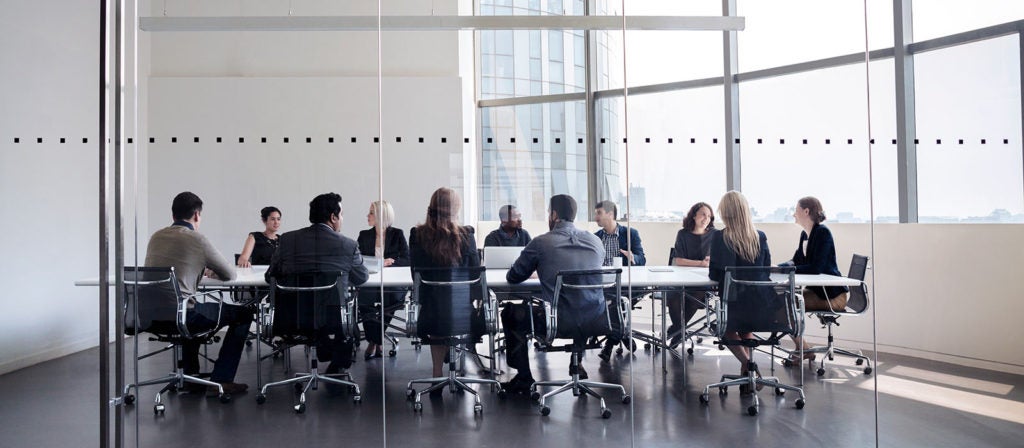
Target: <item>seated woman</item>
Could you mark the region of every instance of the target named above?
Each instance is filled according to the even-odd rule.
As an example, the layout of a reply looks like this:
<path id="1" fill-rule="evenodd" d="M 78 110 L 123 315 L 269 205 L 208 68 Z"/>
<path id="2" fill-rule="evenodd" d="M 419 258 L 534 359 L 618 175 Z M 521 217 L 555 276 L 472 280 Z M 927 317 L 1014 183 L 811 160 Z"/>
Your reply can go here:
<path id="1" fill-rule="evenodd" d="M 672 261 L 675 266 L 704 267 L 709 266 L 711 239 L 716 230 L 714 226 L 714 216 L 710 204 L 699 202 L 692 206 L 683 221 L 683 228 L 678 231 L 674 246 L 675 256 Z M 683 297 L 682 293 L 675 292 L 667 295 L 668 299 L 669 317 L 673 321 L 667 332 L 671 337 L 671 347 L 677 345 L 685 333 L 687 324 L 696 312 L 704 307 L 704 296 L 707 290 L 701 289 L 688 289 Z"/>
<path id="2" fill-rule="evenodd" d="M 822 223 L 827 219 L 821 203 L 817 198 L 809 196 L 799 199 L 794 212 L 795 223 L 803 229 L 798 245 L 791 262 L 785 263 L 794 265 L 798 274 L 825 274 L 842 276 L 837 265 L 834 240 L 830 230 Z M 847 302 L 849 289 L 845 287 L 804 287 L 803 294 L 806 311 L 815 311 L 844 310 Z M 810 348 L 801 337 L 792 337 L 796 347 Z M 790 358 L 796 364 L 800 364 L 799 352 L 794 352 Z M 815 353 L 804 353 L 803 359 L 815 360 Z"/>
<path id="3" fill-rule="evenodd" d="M 237 266 L 242 267 L 249 267 L 252 265 L 269 265 L 273 256 L 278 246 L 278 237 L 277 233 L 280 226 L 282 214 L 278 208 L 271 206 L 261 209 L 261 219 L 265 226 L 264 232 L 251 232 L 247 237 L 242 250 L 236 261 Z"/>
<path id="4" fill-rule="evenodd" d="M 386 201 L 371 202 L 367 216 L 367 223 L 371 228 L 359 232 L 357 240 L 360 253 L 365 256 L 371 256 L 383 259 L 383 266 L 409 266 L 408 245 L 403 231 L 392 226 L 394 219 L 394 211 L 392 205 Z M 383 322 L 368 319 L 363 322 L 365 336 L 368 342 L 364 357 L 368 360 L 382 356 L 383 331 L 391 321 L 391 315 L 383 315 Z M 404 300 L 405 292 L 384 292 L 382 301 L 380 288 L 359 288 L 359 302 L 362 313 L 374 312 L 374 303 L 383 303 L 384 309 Z"/>
<path id="5" fill-rule="evenodd" d="M 461 206 L 461 200 L 454 190 L 442 187 L 434 192 L 431 198 L 424 224 L 412 228 L 410 232 L 409 247 L 410 260 L 412 268 L 439 267 L 466 267 L 481 266 L 473 228 L 469 226 L 460 226 L 457 221 L 457 216 Z M 447 351 L 444 345 L 430 345 L 433 364 L 433 377 L 442 377 L 443 364 Z"/>
<path id="6" fill-rule="evenodd" d="M 771 266 L 770 253 L 765 234 L 754 228 L 748 202 L 740 192 L 730 191 L 723 196 L 719 205 L 719 213 L 725 227 L 712 235 L 709 264 L 709 278 L 719 283 L 719 291 L 723 290 L 726 267 Z M 742 314 L 739 309 L 733 309 L 734 303 L 730 302 L 728 310 L 728 320 L 724 339 L 734 340 L 749 339 L 755 337 L 750 333 L 739 334 L 735 329 L 737 324 L 749 319 Z M 749 349 L 738 345 L 727 345 L 741 365 L 741 375 L 747 375 L 747 368 L 750 357 Z"/>

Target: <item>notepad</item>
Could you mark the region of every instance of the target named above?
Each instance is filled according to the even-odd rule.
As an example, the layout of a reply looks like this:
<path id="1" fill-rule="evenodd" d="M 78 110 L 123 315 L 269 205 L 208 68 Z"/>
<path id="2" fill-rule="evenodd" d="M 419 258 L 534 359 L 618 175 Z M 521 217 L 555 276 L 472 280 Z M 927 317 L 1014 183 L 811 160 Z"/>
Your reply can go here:
<path id="1" fill-rule="evenodd" d="M 674 272 L 674 270 L 670 267 L 648 267 L 648 271 L 651 272 Z"/>

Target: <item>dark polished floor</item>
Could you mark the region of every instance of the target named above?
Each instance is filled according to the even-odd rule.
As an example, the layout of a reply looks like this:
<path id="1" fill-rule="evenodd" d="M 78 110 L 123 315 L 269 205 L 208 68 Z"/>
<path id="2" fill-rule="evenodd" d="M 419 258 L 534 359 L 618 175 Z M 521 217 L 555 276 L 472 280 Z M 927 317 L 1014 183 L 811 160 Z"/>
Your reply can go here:
<path id="1" fill-rule="evenodd" d="M 291 410 L 297 396 L 288 387 L 271 391 L 266 404 L 256 405 L 254 391 L 236 396 L 231 404 L 190 394 L 170 394 L 165 415 L 155 418 L 151 402 L 155 387 L 144 388 L 139 402 L 125 411 L 127 446 L 136 446 L 136 427 L 140 447 L 281 446 L 351 446 L 403 446 L 558 447 L 583 446 L 709 446 L 859 447 L 875 445 L 874 376 L 866 376 L 849 361 L 836 360 L 822 379 L 805 368 L 806 408 L 794 409 L 792 392 L 780 398 L 764 389 L 760 414 L 752 418 L 744 413 L 750 400 L 733 389 L 724 398 L 713 392 L 708 406 L 697 401 L 704 384 L 715 381 L 722 372 L 735 373 L 739 366 L 728 353 L 704 343 L 691 359 L 669 359 L 667 374 L 661 372 L 661 352 L 644 352 L 616 357 L 607 365 L 591 354 L 584 362 L 592 379 L 622 383 L 632 390 L 633 402 L 627 406 L 608 393 L 612 417 L 602 420 L 595 400 L 562 395 L 551 400 L 551 416 L 540 417 L 537 405 L 525 398 L 500 399 L 486 387 L 482 392 L 485 408 L 482 415 L 473 414 L 471 396 L 460 394 L 425 400 L 423 413 L 414 413 L 405 397 L 406 381 L 429 374 L 429 350 L 414 351 L 406 340 L 397 357 L 356 362 L 351 371 L 363 389 L 363 403 L 354 405 L 348 393 L 320 389 L 309 394 L 307 411 L 300 415 Z M 1021 446 L 1024 435 L 1024 382 L 1019 376 L 883 354 L 876 372 L 879 387 L 878 426 L 880 446 L 927 447 Z M 0 447 L 98 447 L 98 349 L 92 349 L 0 376 Z M 534 372 L 540 379 L 567 375 L 565 354 L 534 357 Z M 245 352 L 237 380 L 255 385 L 255 350 Z M 162 375 L 169 361 L 166 355 L 142 362 L 143 377 Z M 777 366 L 776 374 L 791 382 L 798 381 L 799 369 Z M 264 364 L 276 380 L 284 377 L 281 358 Z M 302 349 L 291 351 L 294 367 L 305 362 Z"/>

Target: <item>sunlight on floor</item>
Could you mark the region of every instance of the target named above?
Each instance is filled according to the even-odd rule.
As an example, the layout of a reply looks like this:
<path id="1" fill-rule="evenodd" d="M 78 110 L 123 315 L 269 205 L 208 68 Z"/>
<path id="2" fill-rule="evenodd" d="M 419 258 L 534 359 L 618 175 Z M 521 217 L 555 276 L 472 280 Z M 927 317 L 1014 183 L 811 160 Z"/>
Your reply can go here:
<path id="1" fill-rule="evenodd" d="M 879 392 L 890 395 L 929 404 L 1020 424 L 1024 424 L 1024 403 L 925 383 L 884 375 L 877 378 Z M 871 390 L 874 386 L 873 382 L 865 382 L 857 386 L 862 389 Z"/>

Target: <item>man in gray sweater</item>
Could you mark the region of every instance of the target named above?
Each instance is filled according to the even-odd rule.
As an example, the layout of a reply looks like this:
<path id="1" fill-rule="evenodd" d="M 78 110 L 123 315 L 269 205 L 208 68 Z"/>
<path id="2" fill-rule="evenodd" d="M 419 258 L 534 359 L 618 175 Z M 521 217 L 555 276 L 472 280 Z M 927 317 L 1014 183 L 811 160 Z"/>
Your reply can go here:
<path id="1" fill-rule="evenodd" d="M 235 279 L 235 267 L 217 251 L 206 237 L 198 232 L 203 202 L 198 196 L 190 192 L 182 192 L 174 198 L 172 205 L 173 225 L 154 232 L 148 243 L 145 267 L 174 267 L 181 292 L 186 296 L 197 292 L 197 284 L 203 275 L 228 280 Z M 220 312 L 220 327 L 229 326 L 209 380 L 222 384 L 225 393 L 234 394 L 246 391 L 248 385 L 233 382 L 253 316 L 252 311 L 244 306 L 212 303 L 196 303 L 186 316 L 187 327 L 195 332 L 215 327 Z M 188 341 L 183 346 L 183 369 L 186 374 L 197 374 L 199 370 L 198 352 L 201 344 L 197 341 Z M 189 390 L 194 392 L 207 391 L 201 385 L 186 384 Z M 217 393 L 216 388 L 212 387 L 206 392 Z"/>

